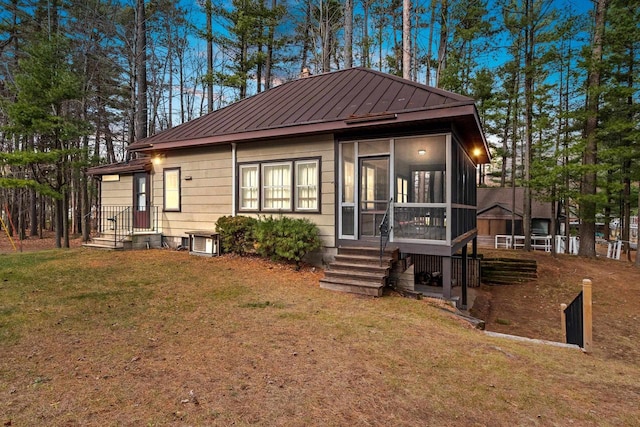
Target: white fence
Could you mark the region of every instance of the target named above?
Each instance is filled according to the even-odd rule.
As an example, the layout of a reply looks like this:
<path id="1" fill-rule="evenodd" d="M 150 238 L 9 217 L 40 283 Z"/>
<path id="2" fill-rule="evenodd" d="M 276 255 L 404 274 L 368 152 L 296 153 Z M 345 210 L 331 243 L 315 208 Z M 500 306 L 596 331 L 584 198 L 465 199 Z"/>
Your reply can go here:
<path id="1" fill-rule="evenodd" d="M 495 235 L 495 248 L 520 249 L 524 247 L 525 236 L 521 235 L 517 235 L 513 236 L 509 235 Z M 531 248 L 537 250 L 543 250 L 550 253 L 552 245 L 551 242 L 552 236 L 548 235 L 546 236 L 531 236 Z M 564 253 L 566 245 L 566 236 L 555 236 L 556 238 L 555 244 L 556 248 L 556 253 Z M 579 249 L 579 237 L 570 237 L 569 242 L 569 253 L 576 255 Z"/>
<path id="2" fill-rule="evenodd" d="M 524 247 L 525 236 L 521 235 L 495 235 L 495 248 L 520 249 Z M 547 252 L 551 252 L 551 242 L 552 236 L 548 235 L 546 236 L 531 236 L 531 245 L 532 249 L 543 250 Z M 608 243 L 607 258 L 619 260 L 621 255 L 622 241 L 618 240 Z M 566 236 L 556 236 L 555 247 L 556 253 L 565 253 L 566 243 Z M 569 254 L 577 255 L 579 250 L 579 237 L 569 237 Z"/>

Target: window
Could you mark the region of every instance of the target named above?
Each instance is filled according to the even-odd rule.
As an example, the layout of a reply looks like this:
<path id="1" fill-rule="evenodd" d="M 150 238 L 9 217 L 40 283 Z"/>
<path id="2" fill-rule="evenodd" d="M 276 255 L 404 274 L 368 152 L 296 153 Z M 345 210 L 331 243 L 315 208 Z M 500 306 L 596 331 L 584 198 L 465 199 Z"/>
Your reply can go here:
<path id="1" fill-rule="evenodd" d="M 245 210 L 258 210 L 258 165 L 242 165 L 240 168 L 240 209 Z"/>
<path id="2" fill-rule="evenodd" d="M 398 203 L 407 203 L 408 199 L 408 179 L 401 177 L 397 177 L 396 180 L 397 180 L 396 184 L 397 188 L 396 201 Z"/>
<path id="3" fill-rule="evenodd" d="M 164 169 L 164 211 L 181 211 L 180 190 L 180 168 L 174 169 Z"/>
<path id="4" fill-rule="evenodd" d="M 320 198 L 319 189 L 320 166 L 318 158 L 292 161 L 278 161 L 239 165 L 239 185 L 239 211 L 286 211 L 315 212 L 319 211 Z"/>
<path id="5" fill-rule="evenodd" d="M 263 182 L 263 210 L 291 210 L 291 163 L 276 163 L 274 164 L 263 164 L 262 168 Z"/>
<path id="6" fill-rule="evenodd" d="M 318 160 L 313 160 L 311 161 L 302 161 L 296 162 L 296 210 L 318 210 Z"/>

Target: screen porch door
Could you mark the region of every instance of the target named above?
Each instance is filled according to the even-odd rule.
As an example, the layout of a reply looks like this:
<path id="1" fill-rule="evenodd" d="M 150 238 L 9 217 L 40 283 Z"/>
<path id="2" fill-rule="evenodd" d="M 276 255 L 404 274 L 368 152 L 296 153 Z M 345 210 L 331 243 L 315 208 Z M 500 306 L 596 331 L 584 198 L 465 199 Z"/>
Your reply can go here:
<path id="1" fill-rule="evenodd" d="M 370 157 L 360 158 L 359 165 L 360 190 L 359 199 L 359 233 L 361 239 L 374 238 L 380 236 L 379 226 L 382 221 L 388 205 L 390 196 L 389 182 L 389 167 L 390 163 L 389 156 L 379 156 L 375 157 Z"/>

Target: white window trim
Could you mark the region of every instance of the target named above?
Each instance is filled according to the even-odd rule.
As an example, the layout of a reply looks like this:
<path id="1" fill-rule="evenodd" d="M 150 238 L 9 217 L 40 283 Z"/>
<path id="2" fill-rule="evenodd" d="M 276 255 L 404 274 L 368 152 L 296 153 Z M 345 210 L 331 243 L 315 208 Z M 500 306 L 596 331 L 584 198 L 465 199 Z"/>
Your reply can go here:
<path id="1" fill-rule="evenodd" d="M 319 210 L 320 196 L 320 167 L 318 159 L 311 159 L 309 160 L 300 160 L 294 162 L 294 179 L 295 183 L 294 192 L 294 204 L 295 202 L 294 210 L 298 212 L 315 212 Z M 299 184 L 298 167 L 302 165 L 315 165 L 315 169 L 316 183 L 313 185 L 303 185 Z M 302 187 L 306 187 L 309 189 L 315 187 L 315 202 L 313 207 L 300 207 L 299 202 L 299 194 L 298 190 Z"/>
<path id="2" fill-rule="evenodd" d="M 180 212 L 181 210 L 181 168 L 168 168 L 163 170 L 163 210 L 166 212 Z M 177 206 L 168 206 L 167 201 L 168 199 L 167 194 L 170 189 L 168 188 L 167 183 L 167 174 L 173 174 L 177 174 L 176 179 L 177 188 L 170 190 L 177 193 Z"/>
<path id="3" fill-rule="evenodd" d="M 239 208 L 240 211 L 259 211 L 260 207 L 260 166 L 257 162 L 252 164 L 245 164 L 239 166 L 239 194 L 238 198 Z M 248 207 L 244 205 L 243 192 L 246 189 L 255 189 L 258 195 L 258 199 L 255 207 Z M 256 173 L 256 186 L 248 186 L 244 185 L 243 178 L 243 169 L 255 169 Z"/>

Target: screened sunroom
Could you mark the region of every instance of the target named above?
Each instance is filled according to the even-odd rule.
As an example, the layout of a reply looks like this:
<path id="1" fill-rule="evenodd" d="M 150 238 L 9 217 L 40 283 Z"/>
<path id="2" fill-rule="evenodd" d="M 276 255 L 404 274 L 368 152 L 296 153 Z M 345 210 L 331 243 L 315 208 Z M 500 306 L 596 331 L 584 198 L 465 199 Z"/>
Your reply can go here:
<path id="1" fill-rule="evenodd" d="M 475 165 L 469 154 L 455 140 L 451 133 L 383 139 L 346 141 L 340 143 L 340 179 L 339 236 L 341 240 L 374 240 L 380 238 L 380 225 L 386 213 L 391 225 L 389 240 L 401 249 L 405 248 L 415 253 L 436 254 L 447 252 L 437 248 L 453 246 L 462 236 L 476 228 L 476 214 Z"/>

